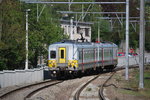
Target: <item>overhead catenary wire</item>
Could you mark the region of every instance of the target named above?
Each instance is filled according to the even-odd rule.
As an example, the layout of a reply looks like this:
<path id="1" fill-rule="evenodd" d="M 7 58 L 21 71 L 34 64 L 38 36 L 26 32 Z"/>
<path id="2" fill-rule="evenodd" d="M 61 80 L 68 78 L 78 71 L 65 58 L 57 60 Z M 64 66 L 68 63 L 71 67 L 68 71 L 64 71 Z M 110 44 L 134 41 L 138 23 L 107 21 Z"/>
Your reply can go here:
<path id="1" fill-rule="evenodd" d="M 33 3 L 46 4 L 125 4 L 127 2 L 55 2 L 41 1 L 27 1 L 24 3 Z"/>

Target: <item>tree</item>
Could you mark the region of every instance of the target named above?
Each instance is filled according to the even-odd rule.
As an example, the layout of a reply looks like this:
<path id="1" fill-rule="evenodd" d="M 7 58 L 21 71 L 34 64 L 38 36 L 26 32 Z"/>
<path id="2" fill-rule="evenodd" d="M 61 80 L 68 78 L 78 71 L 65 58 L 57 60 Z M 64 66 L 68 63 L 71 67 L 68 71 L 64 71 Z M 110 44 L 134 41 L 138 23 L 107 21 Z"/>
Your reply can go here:
<path id="1" fill-rule="evenodd" d="M 27 9 L 30 8 L 31 10 L 29 14 L 29 60 L 32 66 L 37 66 L 37 60 L 38 56 L 44 56 L 46 60 L 48 55 L 47 51 L 49 44 L 60 41 L 61 40 L 65 37 L 63 34 L 61 27 L 60 28 L 59 18 L 58 18 L 54 15 L 52 15 L 52 10 L 51 6 L 47 5 L 39 19 L 39 20 L 37 23 L 36 16 L 36 4 L 28 4 L 24 7 Z M 43 4 L 41 4 L 38 6 L 42 8 Z M 54 18 L 53 16 L 55 16 L 55 20 Z"/>
<path id="2" fill-rule="evenodd" d="M 18 68 L 22 68 L 22 66 L 24 62 L 25 55 L 24 50 L 24 38 L 22 37 L 26 36 L 24 34 L 24 25 L 23 27 L 24 20 L 21 20 L 24 18 L 23 13 L 19 13 L 23 11 L 21 11 L 20 3 L 18 1 L 14 0 L 4 0 L 1 2 L 1 6 L 0 10 L 2 15 L 1 22 L 2 20 L 2 35 L 0 43 L 0 70 L 5 69 L 11 69 Z"/>
<path id="3" fill-rule="evenodd" d="M 24 69 L 25 61 L 25 18 L 25 10 L 30 8 L 31 10 L 31 12 L 29 12 L 29 57 L 30 65 L 35 67 L 37 64 L 37 60 L 38 56 L 43 55 L 47 60 L 47 51 L 48 45 L 57 41 L 59 41 L 63 38 L 65 37 L 60 26 L 57 17 L 54 18 L 57 19 L 57 20 L 51 20 L 53 19 L 55 15 L 51 15 L 51 11 L 52 12 L 49 6 L 46 7 L 39 20 L 39 22 L 37 22 L 36 17 L 36 4 L 26 4 L 22 2 L 15 0 L 3 0 L 1 4 L 1 8 L 0 9 L 2 16 L 1 21 L 2 19 L 2 37 L 0 43 L 0 70 L 9 69 Z M 41 3 L 40 7 L 44 6 Z"/>

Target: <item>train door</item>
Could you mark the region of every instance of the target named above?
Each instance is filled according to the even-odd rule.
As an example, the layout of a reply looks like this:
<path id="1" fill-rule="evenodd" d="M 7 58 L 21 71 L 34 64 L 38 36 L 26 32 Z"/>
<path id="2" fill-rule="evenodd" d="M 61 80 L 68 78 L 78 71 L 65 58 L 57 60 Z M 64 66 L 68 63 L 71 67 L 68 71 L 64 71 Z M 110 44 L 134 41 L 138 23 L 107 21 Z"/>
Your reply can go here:
<path id="1" fill-rule="evenodd" d="M 64 47 L 60 47 L 59 50 L 59 63 L 66 63 L 66 48 Z"/>

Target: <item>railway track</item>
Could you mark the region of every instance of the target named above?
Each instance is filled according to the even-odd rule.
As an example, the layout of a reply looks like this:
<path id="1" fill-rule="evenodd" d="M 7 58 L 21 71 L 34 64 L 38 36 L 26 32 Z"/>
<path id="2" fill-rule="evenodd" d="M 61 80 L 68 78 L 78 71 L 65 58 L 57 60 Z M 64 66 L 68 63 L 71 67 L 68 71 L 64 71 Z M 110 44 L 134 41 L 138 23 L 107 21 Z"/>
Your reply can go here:
<path id="1" fill-rule="evenodd" d="M 108 79 L 106 79 L 106 80 L 101 86 L 100 84 L 99 93 L 100 100 L 106 100 L 103 93 L 104 87 L 107 83 L 112 77 L 115 73 L 116 72 L 112 72 Z"/>
<path id="2" fill-rule="evenodd" d="M 104 74 L 100 74 L 91 79 L 87 82 L 79 89 L 78 90 L 75 94 L 73 98 L 73 100 L 79 100 L 81 92 L 82 92 L 84 88 L 86 88 L 87 85 L 98 78 L 100 76 Z M 104 84 L 101 84 L 98 92 L 99 92 L 99 96 L 100 100 L 105 100 L 105 98 L 103 94 L 103 89 L 105 85 L 111 78 L 115 73 L 116 72 L 110 72 L 110 74 L 107 79 L 102 83 Z"/>
<path id="3" fill-rule="evenodd" d="M 7 100 L 7 97 L 11 96 L 9 95 L 18 94 L 16 93 L 21 94 L 20 92 L 23 92 L 23 91 L 28 93 L 25 94 L 27 95 L 25 95 L 21 98 L 18 99 L 20 100 L 20 99 L 24 100 L 22 99 L 26 100 L 39 91 L 43 89 L 57 84 L 62 82 L 64 81 L 51 80 L 47 80 L 49 81 L 45 81 L 33 84 L 25 86 L 20 87 L 16 89 L 10 91 L 4 94 L 0 95 L 0 100 Z M 21 93 L 23 94 L 25 93 Z"/>
<path id="4" fill-rule="evenodd" d="M 98 75 L 91 79 L 82 86 L 75 94 L 73 98 L 75 100 L 79 100 L 80 94 L 87 85 L 98 78 L 101 74 Z"/>
<path id="5" fill-rule="evenodd" d="M 10 91 L 4 94 L 0 95 L 0 100 L 12 100 L 14 99 L 9 99 L 15 95 L 19 95 L 17 94 L 21 95 L 19 94 L 23 95 L 21 99 L 17 99 L 20 100 L 27 100 L 31 98 L 34 94 L 48 87 L 53 86 L 62 82 L 64 81 L 52 80 L 48 80 L 46 81 L 45 81 L 33 84 L 26 86 L 21 87 Z M 91 79 L 87 82 L 79 89 L 78 90 L 73 97 L 73 100 L 79 100 L 81 92 L 82 92 L 85 87 L 87 87 L 88 84 L 95 80 L 100 76 L 102 76 L 106 74 L 108 74 L 110 75 L 106 75 L 108 76 L 106 78 L 108 79 L 106 79 L 104 78 L 105 81 L 101 81 L 103 82 L 99 85 L 99 92 L 98 90 L 99 97 L 101 100 L 105 100 L 104 95 L 103 97 L 103 92 L 104 88 L 106 85 L 106 84 L 111 78 L 114 74 L 116 72 L 111 72 L 107 73 L 101 74 L 95 76 L 95 77 Z M 120 69 L 116 69 L 115 71 L 123 70 L 125 68 L 118 68 Z M 135 67 L 131 67 L 133 68 L 137 68 L 137 66 Z M 24 93 L 25 91 L 27 93 Z M 7 99 L 8 97 L 10 98 L 8 99 Z M 23 90 L 24 92 L 22 92 Z"/>
<path id="6" fill-rule="evenodd" d="M 99 91 L 98 92 L 100 100 L 106 100 L 103 94 L 104 87 L 105 87 L 107 83 L 117 71 L 123 70 L 126 68 L 122 67 L 120 68 L 116 68 L 113 72 L 109 72 L 110 75 L 109 76 L 100 86 L 99 84 Z M 100 74 L 96 76 L 87 82 L 79 89 L 78 90 L 75 94 L 73 98 L 73 100 L 79 100 L 80 95 L 84 88 L 86 88 L 87 85 L 98 78 L 100 76 L 104 74 Z M 138 66 L 136 65 L 134 65 L 129 68 L 138 68 Z"/>

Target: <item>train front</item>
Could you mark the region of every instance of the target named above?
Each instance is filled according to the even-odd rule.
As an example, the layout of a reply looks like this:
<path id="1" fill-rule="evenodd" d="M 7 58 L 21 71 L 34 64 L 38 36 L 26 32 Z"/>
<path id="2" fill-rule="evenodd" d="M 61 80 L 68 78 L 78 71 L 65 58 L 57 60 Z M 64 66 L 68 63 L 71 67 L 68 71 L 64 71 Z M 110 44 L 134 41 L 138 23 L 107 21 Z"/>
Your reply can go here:
<path id="1" fill-rule="evenodd" d="M 53 44 L 49 46 L 48 59 L 48 65 L 50 69 L 52 75 L 57 76 L 64 74 L 73 73 L 71 72 L 76 72 L 78 68 L 77 52 L 76 50 L 77 50 L 75 46 L 73 44 L 69 43 L 55 43 L 57 44 Z"/>

